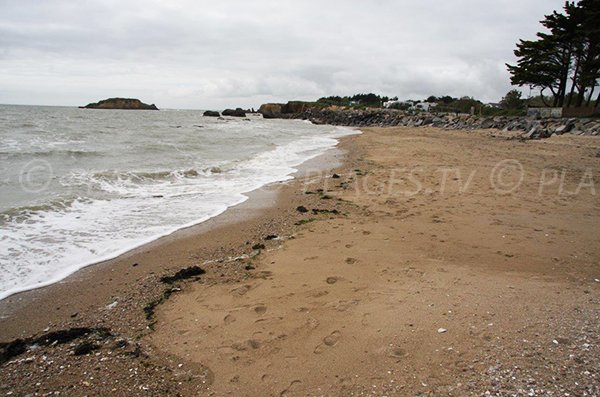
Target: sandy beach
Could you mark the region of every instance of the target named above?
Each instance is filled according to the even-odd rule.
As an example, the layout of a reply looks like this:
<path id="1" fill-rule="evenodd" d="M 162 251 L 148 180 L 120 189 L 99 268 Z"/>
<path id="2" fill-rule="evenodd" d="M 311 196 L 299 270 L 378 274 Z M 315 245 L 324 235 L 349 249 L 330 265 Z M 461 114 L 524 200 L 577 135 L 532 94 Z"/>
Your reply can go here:
<path id="1" fill-rule="evenodd" d="M 515 134 L 498 130 L 446 131 L 436 128 L 366 128 L 361 135 L 343 138 L 338 150 L 310 169 L 320 170 L 254 193 L 249 201 L 210 221 L 162 239 L 109 262 L 87 268 L 51 287 L 15 295 L 0 303 L 0 395 L 85 395 L 334 396 L 599 395 L 600 253 L 599 144 L 598 138 L 566 135 L 535 141 L 514 140 Z"/>

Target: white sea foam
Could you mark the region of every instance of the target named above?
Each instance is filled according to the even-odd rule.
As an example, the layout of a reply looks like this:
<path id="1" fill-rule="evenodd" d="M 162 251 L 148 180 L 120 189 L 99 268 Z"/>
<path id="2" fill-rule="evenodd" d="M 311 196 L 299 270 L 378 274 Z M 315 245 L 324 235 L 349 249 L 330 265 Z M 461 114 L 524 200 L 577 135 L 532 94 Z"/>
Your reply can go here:
<path id="1" fill-rule="evenodd" d="M 139 140 L 146 153 L 120 151 L 122 146 L 111 147 L 93 134 L 84 133 L 82 139 L 66 134 L 63 138 L 67 145 L 57 145 L 56 139 L 43 146 L 44 135 L 35 140 L 37 149 L 47 151 L 59 146 L 61 151 L 78 150 L 96 153 L 97 158 L 58 158 L 53 165 L 56 174 L 49 191 L 33 198 L 16 191 L 3 203 L 5 210 L 0 218 L 0 299 L 19 292 L 52 284 L 88 265 L 116 257 L 132 249 L 178 230 L 204 221 L 247 199 L 246 193 L 271 183 L 290 179 L 297 165 L 326 151 L 337 143 L 336 138 L 357 132 L 345 128 L 309 125 L 303 122 L 255 120 L 248 122 L 235 121 L 207 126 L 200 141 L 190 119 L 196 120 L 197 115 L 184 112 L 157 112 L 153 122 L 158 125 L 147 131 L 143 122 L 137 119 L 128 120 L 137 134 L 149 134 L 142 137 L 125 133 L 121 141 Z M 165 125 L 186 123 L 191 127 L 177 136 Z M 99 113 L 81 113 L 97 119 Z M 110 121 L 96 119 L 94 125 Z M 162 122 L 161 115 L 170 120 Z M 221 172 L 210 172 L 217 167 Z M 4 138 L 15 140 L 13 135 Z M 159 146 L 155 144 L 170 139 Z"/>

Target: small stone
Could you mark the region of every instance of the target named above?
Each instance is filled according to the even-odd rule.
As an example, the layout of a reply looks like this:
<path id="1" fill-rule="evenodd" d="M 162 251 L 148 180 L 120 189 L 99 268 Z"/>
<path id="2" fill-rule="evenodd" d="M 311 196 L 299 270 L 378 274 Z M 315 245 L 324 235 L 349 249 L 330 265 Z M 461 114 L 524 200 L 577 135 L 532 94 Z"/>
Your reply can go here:
<path id="1" fill-rule="evenodd" d="M 105 308 L 106 310 L 110 310 L 116 307 L 118 303 L 118 301 L 115 301 L 105 306 Z"/>
<path id="2" fill-rule="evenodd" d="M 436 331 L 439 333 L 446 333 L 447 331 L 448 330 L 444 328 L 440 328 Z"/>

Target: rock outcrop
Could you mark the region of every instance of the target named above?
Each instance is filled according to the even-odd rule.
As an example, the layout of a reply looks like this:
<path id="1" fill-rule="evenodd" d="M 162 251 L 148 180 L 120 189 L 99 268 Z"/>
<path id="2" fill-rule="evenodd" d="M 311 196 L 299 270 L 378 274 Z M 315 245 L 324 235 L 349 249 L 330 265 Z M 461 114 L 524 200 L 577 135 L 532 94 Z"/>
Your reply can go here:
<path id="1" fill-rule="evenodd" d="M 290 101 L 283 105 L 281 109 L 281 113 L 286 114 L 290 114 L 301 113 L 306 111 L 314 107 L 316 105 L 312 102 L 294 101 Z"/>
<path id="2" fill-rule="evenodd" d="M 212 111 L 208 110 L 203 113 L 203 116 L 208 117 L 220 117 L 220 113 L 217 111 Z"/>
<path id="3" fill-rule="evenodd" d="M 264 118 L 289 118 L 281 115 L 293 115 L 300 114 L 309 110 L 315 107 L 315 102 L 294 101 L 290 101 L 285 104 L 275 103 L 270 103 L 264 104 L 259 108 L 258 113 L 262 114 Z"/>
<path id="4" fill-rule="evenodd" d="M 138 99 L 128 98 L 109 98 L 95 103 L 91 103 L 85 106 L 79 108 L 94 109 L 112 109 L 135 110 L 160 110 L 153 104 L 149 105 L 142 102 Z"/>
<path id="5" fill-rule="evenodd" d="M 264 119 L 265 118 L 280 118 L 282 113 L 282 109 L 284 105 L 285 104 L 275 103 L 268 103 L 260 106 L 258 113 L 262 114 Z"/>
<path id="6" fill-rule="evenodd" d="M 223 116 L 242 117 L 246 117 L 246 115 L 247 111 L 240 108 L 236 108 L 235 110 L 231 109 L 225 109 L 222 113 Z"/>

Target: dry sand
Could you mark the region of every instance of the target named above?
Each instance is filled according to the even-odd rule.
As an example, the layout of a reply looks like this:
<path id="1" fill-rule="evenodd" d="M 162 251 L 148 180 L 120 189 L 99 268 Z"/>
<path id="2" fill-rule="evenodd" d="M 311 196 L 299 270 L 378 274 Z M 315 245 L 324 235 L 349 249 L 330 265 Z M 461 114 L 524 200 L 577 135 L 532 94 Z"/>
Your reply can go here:
<path id="1" fill-rule="evenodd" d="M 215 378 L 208 395 L 414 395 L 420 393 L 464 395 L 471 392 L 504 391 L 544 394 L 598 395 L 598 361 L 571 367 L 590 343 L 595 349 L 587 359 L 597 359 L 598 295 L 600 268 L 599 203 L 593 182 L 598 182 L 599 162 L 591 148 L 597 141 L 565 137 L 542 141 L 521 143 L 483 133 L 452 133 L 421 129 L 371 129 L 355 140 L 365 148 L 364 168 L 343 175 L 339 182 L 354 178 L 346 189 L 334 186 L 335 179 L 308 189 L 325 188 L 328 195 L 354 203 L 356 208 L 343 216 L 308 224 L 290 240 L 262 255 L 252 263 L 269 277 L 232 284 L 198 285 L 164 305 L 158 318 L 157 332 L 150 336 L 153 343 L 188 361 L 200 363 L 211 370 Z M 559 194 L 561 171 L 566 171 L 563 195 Z M 551 184 L 553 172 L 558 171 L 558 180 Z"/>
<path id="2" fill-rule="evenodd" d="M 446 131 L 430 128 L 367 129 L 363 135 L 346 138 L 341 146 L 349 151 L 347 162 L 336 170 L 341 178 L 300 179 L 282 189 L 274 205 L 239 224 L 228 224 L 171 238 L 98 268 L 139 272 L 115 293 L 108 280 L 96 299 L 89 296 L 72 319 L 61 310 L 34 317 L 32 303 L 8 305 L 11 317 L 0 321 L 0 340 L 41 332 L 48 320 L 56 327 L 106 325 L 118 338 L 124 338 L 144 352 L 134 359 L 115 359 L 107 343 L 90 355 L 72 356 L 72 349 L 43 350 L 57 362 L 78 366 L 63 375 L 48 368 L 54 379 L 41 372 L 36 354 L 29 364 L 18 358 L 0 366 L 1 392 L 63 391 L 70 395 L 97 394 L 131 395 L 298 396 L 515 395 L 600 396 L 599 300 L 600 296 L 600 160 L 596 157 L 600 144 L 594 137 L 561 136 L 539 141 L 507 140 L 510 134 L 497 131 Z M 163 293 L 157 275 L 197 263 L 208 272 L 197 282 L 182 283 L 176 292 L 155 308 L 152 331 L 141 313 L 145 303 Z M 279 236 L 253 257 L 230 261 L 225 258 L 252 253 L 251 246 L 271 233 Z M 135 378 L 117 377 L 115 371 L 135 366 Z M 119 311 L 99 310 L 117 295 Z M 91 285 L 81 278 L 66 285 Z M 306 205 L 308 213 L 296 212 L 297 205 Z M 152 268 L 144 273 L 133 262 Z M 313 214 L 312 208 L 331 211 Z"/>

